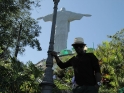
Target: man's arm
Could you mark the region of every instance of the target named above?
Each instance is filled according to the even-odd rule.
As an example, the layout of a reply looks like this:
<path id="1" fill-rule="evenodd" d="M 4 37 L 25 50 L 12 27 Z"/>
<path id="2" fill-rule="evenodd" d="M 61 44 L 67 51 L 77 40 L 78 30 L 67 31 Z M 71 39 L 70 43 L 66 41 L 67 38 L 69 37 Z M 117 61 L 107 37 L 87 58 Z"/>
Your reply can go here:
<path id="1" fill-rule="evenodd" d="M 63 62 L 61 61 L 58 56 L 55 56 L 55 60 L 56 60 L 58 66 L 62 69 L 66 68 L 72 65 L 71 63 L 71 59 L 67 60 L 69 61 Z"/>
<path id="2" fill-rule="evenodd" d="M 75 20 L 79 20 L 83 17 L 85 16 L 86 17 L 90 17 L 91 15 L 90 14 L 86 14 L 76 13 L 68 11 L 69 15 L 69 20 L 70 22 Z"/>
<path id="3" fill-rule="evenodd" d="M 97 84 L 97 82 L 101 82 L 102 76 L 101 78 L 101 73 L 100 69 L 99 62 L 95 55 L 93 54 L 92 53 L 93 64 L 93 68 L 95 72 L 96 82 Z"/>
<path id="4" fill-rule="evenodd" d="M 102 73 L 99 72 L 95 73 L 96 81 L 97 82 L 101 82 L 102 76 L 101 78 L 101 74 Z"/>
<path id="5" fill-rule="evenodd" d="M 54 57 L 56 61 L 58 66 L 62 69 L 66 68 L 70 66 L 71 66 L 71 60 L 69 60 L 63 63 L 59 58 L 57 55 L 57 53 L 53 51 L 52 53 L 51 51 L 51 55 L 54 56 Z"/>

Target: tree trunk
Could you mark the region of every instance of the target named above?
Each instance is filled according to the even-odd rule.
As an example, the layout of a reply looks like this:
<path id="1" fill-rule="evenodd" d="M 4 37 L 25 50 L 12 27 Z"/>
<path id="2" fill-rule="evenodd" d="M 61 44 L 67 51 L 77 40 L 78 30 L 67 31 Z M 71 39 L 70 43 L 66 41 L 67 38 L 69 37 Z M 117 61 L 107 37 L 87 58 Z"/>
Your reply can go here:
<path id="1" fill-rule="evenodd" d="M 20 37 L 22 28 L 22 24 L 21 22 L 20 27 L 18 34 L 16 45 L 15 51 L 15 55 L 14 55 L 17 59 L 17 56 L 19 51 L 20 41 Z"/>

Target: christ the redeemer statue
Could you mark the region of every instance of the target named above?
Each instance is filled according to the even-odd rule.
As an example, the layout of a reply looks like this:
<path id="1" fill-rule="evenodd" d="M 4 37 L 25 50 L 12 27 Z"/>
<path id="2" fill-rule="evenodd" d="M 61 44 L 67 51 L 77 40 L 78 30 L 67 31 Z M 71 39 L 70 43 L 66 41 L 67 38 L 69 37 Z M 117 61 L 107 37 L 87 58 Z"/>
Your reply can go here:
<path id="1" fill-rule="evenodd" d="M 70 22 L 76 20 L 80 20 L 83 16 L 88 17 L 92 16 L 89 14 L 85 14 L 75 13 L 70 11 L 66 11 L 65 8 L 61 8 L 60 11 L 57 12 L 56 29 L 55 27 L 55 40 L 54 47 L 54 51 L 59 52 L 62 50 L 67 48 L 67 44 L 68 34 L 70 26 Z M 43 17 L 38 18 L 38 20 L 41 19 L 43 19 L 45 22 L 50 21 L 52 22 L 53 14 L 48 14 L 50 15 L 47 15 Z"/>

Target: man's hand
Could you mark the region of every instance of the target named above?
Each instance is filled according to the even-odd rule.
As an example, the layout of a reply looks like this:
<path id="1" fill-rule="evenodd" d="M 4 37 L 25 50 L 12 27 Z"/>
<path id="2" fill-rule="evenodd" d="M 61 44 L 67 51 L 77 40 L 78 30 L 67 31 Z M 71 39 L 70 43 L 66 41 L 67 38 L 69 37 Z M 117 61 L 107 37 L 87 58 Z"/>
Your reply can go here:
<path id="1" fill-rule="evenodd" d="M 50 53 L 54 58 L 55 56 L 55 59 L 57 63 L 61 62 L 61 61 L 57 55 L 57 52 L 53 51 L 50 52 Z"/>
<path id="2" fill-rule="evenodd" d="M 53 51 L 49 53 L 51 54 L 51 55 L 55 57 L 57 56 L 57 52 Z"/>

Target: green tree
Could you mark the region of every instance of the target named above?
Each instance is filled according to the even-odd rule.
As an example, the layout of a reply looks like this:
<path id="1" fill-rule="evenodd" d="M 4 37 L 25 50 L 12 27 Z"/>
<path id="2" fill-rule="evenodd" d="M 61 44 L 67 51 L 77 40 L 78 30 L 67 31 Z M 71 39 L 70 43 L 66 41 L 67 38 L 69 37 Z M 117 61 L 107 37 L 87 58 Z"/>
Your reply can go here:
<path id="1" fill-rule="evenodd" d="M 116 52 L 116 61 L 119 61 L 117 62 L 116 62 L 115 66 L 116 70 L 117 78 L 119 84 L 119 88 L 123 87 L 124 85 L 124 80 L 123 82 L 124 78 L 124 69 L 123 71 L 124 67 L 123 69 L 124 63 L 123 59 L 124 61 L 124 41 L 123 43 L 124 39 L 124 29 L 122 29 L 122 30 L 117 32 L 113 35 L 107 36 L 112 39 L 111 42 L 110 42 L 113 47 L 113 48 Z"/>
<path id="2" fill-rule="evenodd" d="M 16 58 L 19 52 L 23 52 L 25 46 L 29 45 L 30 46 L 33 48 L 37 47 L 37 50 L 41 50 L 40 44 L 37 38 L 35 38 L 39 36 L 41 27 L 39 26 L 37 21 L 30 16 L 30 11 L 32 7 L 32 5 L 37 6 L 39 6 L 38 3 L 31 0 L 0 0 L 0 14 L 1 12 L 0 21 L 0 79 L 1 77 L 0 84 L 0 93 L 39 93 L 40 91 L 39 86 L 39 82 L 38 84 L 37 79 L 42 77 L 43 75 L 43 71 L 40 69 L 36 68 L 34 64 L 30 62 L 25 65 Z M 15 54 L 13 55 L 16 57 L 12 57 L 12 53 L 14 49 Z"/>
<path id="3" fill-rule="evenodd" d="M 12 37 L 14 38 L 15 42 L 13 42 L 13 46 L 15 49 L 15 54 L 13 54 L 17 57 L 18 52 L 24 52 L 25 49 L 23 48 L 28 45 L 33 48 L 34 48 L 36 47 L 39 52 L 41 49 L 39 41 L 36 37 L 38 37 L 41 32 L 40 33 L 41 28 L 38 24 L 38 22 L 34 19 L 30 17 L 30 13 L 24 13 L 25 14 L 20 17 L 21 18 L 16 18 L 16 22 L 13 24 Z M 14 46 L 15 45 L 17 46 Z"/>
<path id="4" fill-rule="evenodd" d="M 94 52 L 94 53 L 101 62 L 102 60 L 101 68 L 103 79 L 103 85 L 106 87 L 102 89 L 105 90 L 103 89 L 107 89 L 110 90 L 111 88 L 116 91 L 117 91 L 118 86 L 117 77 L 116 79 L 117 76 L 115 72 L 114 66 L 115 68 L 115 63 L 119 62 L 116 60 L 116 55 L 117 57 L 116 52 L 113 48 L 112 50 L 113 46 L 108 42 L 103 42 L 100 46 L 99 44 L 97 48 Z"/>
<path id="5" fill-rule="evenodd" d="M 35 65 L 30 62 L 29 62 L 25 65 L 21 62 L 18 60 L 14 58 L 10 58 L 9 60 L 3 61 L 1 59 L 0 64 L 0 74 L 1 72 L 0 76 L 1 80 L 0 81 L 0 92 L 5 93 L 27 93 L 25 92 L 30 93 L 40 93 L 39 84 L 37 81 L 37 78 L 41 77 L 39 78 L 41 78 L 43 74 L 42 75 L 43 71 L 40 71 L 42 70 L 36 68 Z"/>
<path id="6" fill-rule="evenodd" d="M 103 63 L 101 67 L 104 79 L 106 79 L 106 81 L 110 81 L 108 83 L 108 85 L 111 85 L 110 89 L 111 88 L 113 87 L 111 86 L 115 86 L 116 92 L 119 88 L 123 87 L 124 83 L 123 78 L 124 80 L 124 75 L 123 77 L 124 72 L 123 68 L 124 64 L 123 62 L 124 58 L 124 53 L 123 42 L 124 34 L 123 36 L 124 30 L 123 28 L 121 31 L 119 31 L 113 35 L 111 36 L 107 36 L 112 39 L 110 42 L 104 42 L 100 45 L 97 46 L 99 47 L 95 50 L 94 54 L 95 52 L 96 55 L 102 62 Z M 112 74 L 113 72 L 113 76 Z"/>
<path id="7" fill-rule="evenodd" d="M 39 36 L 41 27 L 39 26 L 37 21 L 34 19 L 30 17 L 30 12 L 32 5 L 37 6 L 39 6 L 39 4 L 38 2 L 34 3 L 36 2 L 29 0 L 11 0 L 1 0 L 0 3 L 2 7 L 0 9 L 1 14 L 0 23 L 0 45 L 2 49 L 4 51 L 0 56 L 2 58 L 6 56 L 8 57 L 7 53 L 8 54 L 10 54 L 10 48 L 14 48 L 15 50 L 14 56 L 18 57 L 17 56 L 18 52 L 19 52 L 23 53 L 24 49 L 24 47 L 28 45 L 32 47 L 32 48 L 36 47 L 38 49 L 36 50 L 41 50 L 40 44 L 36 37 L 38 37 Z M 25 36 L 22 36 L 23 35 Z"/>

